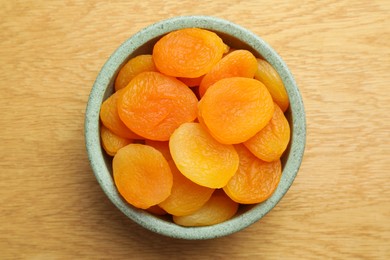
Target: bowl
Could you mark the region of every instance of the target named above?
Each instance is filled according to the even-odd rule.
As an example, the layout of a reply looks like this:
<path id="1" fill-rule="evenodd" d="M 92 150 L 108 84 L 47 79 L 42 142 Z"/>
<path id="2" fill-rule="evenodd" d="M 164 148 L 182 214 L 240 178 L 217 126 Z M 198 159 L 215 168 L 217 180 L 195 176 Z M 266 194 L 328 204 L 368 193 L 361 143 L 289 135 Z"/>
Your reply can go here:
<path id="1" fill-rule="evenodd" d="M 306 136 L 306 125 L 304 108 L 301 95 L 291 73 L 282 59 L 265 41 L 250 31 L 229 21 L 214 17 L 204 16 L 180 16 L 158 22 L 143 29 L 126 40 L 109 58 L 102 68 L 96 79 L 90 94 L 85 115 L 85 136 L 87 152 L 91 167 L 98 182 L 107 196 L 115 206 L 129 218 L 146 229 L 162 235 L 175 238 L 192 240 L 199 239 L 210 239 L 228 235 L 241 230 L 258 221 L 274 208 L 286 193 L 292 184 L 299 170 L 304 152 Z M 143 210 L 135 208 L 123 200 L 115 186 L 112 175 L 112 159 L 107 156 L 102 148 L 100 138 L 99 113 L 102 102 L 114 92 L 113 84 L 116 76 L 121 67 L 131 58 L 141 54 L 152 53 L 152 48 L 158 39 L 169 32 L 179 29 L 193 27 L 208 29 L 215 32 L 230 46 L 236 49 L 246 49 L 252 52 L 255 56 L 264 58 L 277 70 L 285 85 L 290 101 L 290 108 L 285 112 L 291 128 L 291 136 L 290 143 L 282 158 L 283 171 L 279 185 L 271 197 L 261 204 L 241 206 L 235 217 L 222 223 L 210 226 L 198 227 L 185 227 L 175 224 L 168 218 L 155 216 Z"/>

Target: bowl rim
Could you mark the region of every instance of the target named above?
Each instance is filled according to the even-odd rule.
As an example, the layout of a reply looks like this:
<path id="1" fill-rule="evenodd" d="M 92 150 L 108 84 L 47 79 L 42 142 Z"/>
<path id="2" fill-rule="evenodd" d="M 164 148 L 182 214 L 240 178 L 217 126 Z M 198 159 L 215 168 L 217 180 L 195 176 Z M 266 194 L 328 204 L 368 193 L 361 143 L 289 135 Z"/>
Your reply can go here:
<path id="1" fill-rule="evenodd" d="M 230 21 L 212 16 L 193 15 L 189 16 L 179 16 L 163 20 L 150 25 L 139 31 L 122 43 L 111 55 L 101 69 L 92 87 L 86 108 L 84 125 L 85 143 L 89 161 L 94 174 L 103 191 L 115 206 L 130 219 L 149 230 L 165 236 L 182 239 L 210 239 L 229 235 L 245 228 L 258 221 L 276 206 L 289 189 L 293 182 L 301 165 L 306 143 L 306 122 L 304 106 L 300 92 L 290 71 L 285 63 L 275 50 L 268 45 L 263 39 L 247 29 Z M 227 34 L 239 39 L 255 50 L 276 69 L 283 81 L 290 99 L 290 103 L 292 126 L 290 153 L 285 163 L 281 179 L 278 187 L 270 198 L 264 202 L 257 205 L 242 214 L 222 223 L 210 226 L 200 227 L 183 227 L 161 219 L 145 211 L 133 207 L 125 202 L 117 191 L 104 157 L 100 142 L 99 123 L 100 106 L 105 96 L 107 86 L 112 83 L 112 79 L 116 74 L 118 69 L 135 50 L 144 43 L 161 36 L 171 31 L 190 27 L 197 27 Z"/>

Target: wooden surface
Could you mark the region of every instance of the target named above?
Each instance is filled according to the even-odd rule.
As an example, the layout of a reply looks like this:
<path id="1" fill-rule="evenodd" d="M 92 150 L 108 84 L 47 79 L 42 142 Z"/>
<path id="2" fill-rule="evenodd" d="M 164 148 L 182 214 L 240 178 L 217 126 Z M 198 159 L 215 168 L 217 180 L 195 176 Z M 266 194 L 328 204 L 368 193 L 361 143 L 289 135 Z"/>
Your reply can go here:
<path id="1" fill-rule="evenodd" d="M 0 259 L 157 259 L 161 258 L 250 259 L 360 259 L 390 259 L 390 38 L 390 1 L 297 1 L 285 1 L 277 3 L 273 1 L 208 1 L 202 4 L 197 1 L 37 1 L 14 1 L 0 0 L 0 175 Z M 284 59 L 293 73 L 303 95 L 307 116 L 307 146 L 302 167 L 292 187 L 277 207 L 262 220 L 242 231 L 230 236 L 208 241 L 182 241 L 159 236 L 143 229 L 129 220 L 109 202 L 97 183 L 89 166 L 84 144 L 83 130 L 85 105 L 95 78 L 107 58 L 122 42 L 142 28 L 162 19 L 174 16 L 191 14 L 212 15 L 227 19 L 246 27 L 264 38 Z"/>

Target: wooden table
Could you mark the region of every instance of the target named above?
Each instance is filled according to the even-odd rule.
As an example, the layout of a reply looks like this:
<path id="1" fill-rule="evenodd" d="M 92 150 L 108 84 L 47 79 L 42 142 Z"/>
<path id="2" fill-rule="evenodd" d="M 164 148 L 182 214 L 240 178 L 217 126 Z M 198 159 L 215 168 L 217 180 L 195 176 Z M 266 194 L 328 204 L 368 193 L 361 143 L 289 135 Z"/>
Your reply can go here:
<path id="1" fill-rule="evenodd" d="M 98 258 L 119 259 L 198 258 L 221 259 L 310 259 L 315 258 L 360 259 L 390 259 L 390 47 L 390 1 L 298 1 L 233 1 L 172 1 L 12 1 L 0 0 L 0 77 L 1 83 L 0 106 L 0 210 L 0 259 L 94 259 Z M 170 239 L 147 231 L 133 223 L 110 203 L 96 181 L 88 163 L 83 136 L 84 113 L 88 96 L 97 74 L 107 58 L 122 42 L 145 26 L 168 17 L 190 14 L 212 15 L 227 19 L 246 27 L 262 37 L 277 50 L 292 71 L 303 95 L 307 116 L 307 146 L 302 167 L 292 187 L 277 207 L 260 221 L 242 231 L 227 237 L 206 241 L 187 241 Z"/>

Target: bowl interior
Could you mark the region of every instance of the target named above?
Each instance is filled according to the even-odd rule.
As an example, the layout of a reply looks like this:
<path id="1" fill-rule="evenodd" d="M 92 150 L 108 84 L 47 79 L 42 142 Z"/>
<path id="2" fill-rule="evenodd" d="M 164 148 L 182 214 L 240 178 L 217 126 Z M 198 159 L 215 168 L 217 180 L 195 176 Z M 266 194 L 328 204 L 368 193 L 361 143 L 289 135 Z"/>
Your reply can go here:
<path id="1" fill-rule="evenodd" d="M 125 214 L 134 221 L 146 228 L 157 233 L 171 237 L 187 239 L 206 239 L 228 235 L 244 228 L 260 219 L 274 207 L 287 191 L 292 183 L 298 171 L 303 155 L 305 143 L 305 116 L 301 96 L 293 78 L 287 67 L 277 53 L 260 38 L 249 31 L 228 21 L 212 17 L 196 16 L 174 18 L 157 23 L 148 27 L 131 37 L 116 50 L 103 67 L 94 84 L 87 107 L 85 124 L 86 144 L 90 162 L 95 175 L 102 188 L 112 202 Z M 174 224 L 169 216 L 155 216 L 143 210 L 135 208 L 124 201 L 118 193 L 112 180 L 112 158 L 105 153 L 100 144 L 99 115 L 101 103 L 115 91 L 113 85 L 117 74 L 121 67 L 130 59 L 141 54 L 151 54 L 153 47 L 157 40 L 170 31 L 189 27 L 197 27 L 207 29 L 215 32 L 232 48 L 249 50 L 257 57 L 266 59 L 279 73 L 284 83 L 290 99 L 290 107 L 285 113 L 291 127 L 291 141 L 282 158 L 283 173 L 278 187 L 272 196 L 265 202 L 254 205 L 241 205 L 235 217 L 223 223 L 206 227 L 184 227 Z"/>

